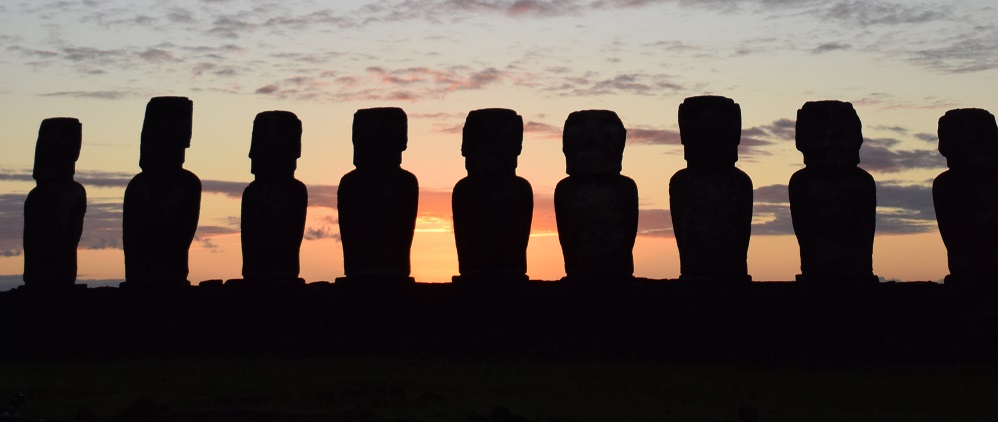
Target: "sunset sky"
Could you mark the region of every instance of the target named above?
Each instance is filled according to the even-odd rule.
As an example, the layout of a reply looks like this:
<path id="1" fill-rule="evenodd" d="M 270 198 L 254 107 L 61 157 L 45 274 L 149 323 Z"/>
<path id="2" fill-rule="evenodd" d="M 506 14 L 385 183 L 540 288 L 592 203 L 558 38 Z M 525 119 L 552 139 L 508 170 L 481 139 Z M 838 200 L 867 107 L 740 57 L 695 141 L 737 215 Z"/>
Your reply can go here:
<path id="1" fill-rule="evenodd" d="M 751 176 L 757 192 L 748 270 L 755 280 L 791 280 L 799 271 L 799 251 L 791 228 L 786 186 L 791 174 L 804 165 L 793 143 L 795 112 L 805 101 L 831 99 L 853 102 L 865 126 L 861 165 L 877 179 L 879 207 L 873 271 L 890 280 L 939 280 L 947 273 L 945 252 L 934 221 L 930 185 L 946 164 L 935 148 L 937 119 L 951 108 L 978 107 L 998 113 L 998 8 L 989 0 L 951 2 L 799 0 L 468 0 L 293 1 L 261 2 L 218 0 L 155 2 L 112 0 L 56 1 L 2 1 L 0 8 L 0 290 L 20 284 L 23 201 L 33 184 L 31 168 L 39 123 L 47 117 L 76 117 L 83 123 L 83 147 L 75 178 L 88 189 L 89 203 L 79 257 L 79 278 L 94 285 L 114 284 L 124 277 L 120 214 L 125 183 L 138 172 L 139 136 L 146 102 L 151 96 L 185 95 L 194 101 L 194 131 L 185 167 L 201 177 L 204 186 L 200 225 L 191 253 L 191 281 L 240 277 L 239 212 L 241 191 L 252 178 L 248 153 L 253 117 L 263 110 L 289 110 L 300 116 L 304 129 L 297 177 L 309 187 L 310 205 L 302 258 L 302 277 L 309 281 L 330 280 L 344 273 L 334 204 L 338 179 L 352 169 L 351 119 L 357 108 L 401 106 L 409 116 L 409 146 L 402 165 L 418 177 L 421 188 L 419 216 L 412 253 L 412 274 L 419 281 L 446 281 L 458 273 L 450 212 L 450 189 L 466 174 L 460 149 L 462 123 L 469 110 L 498 107 L 514 109 L 523 116 L 526 130 L 518 174 L 530 181 L 536 194 L 533 232 L 528 252 L 528 274 L 535 279 L 556 279 L 565 275 L 552 211 L 554 185 L 566 176 L 560 137 L 568 113 L 585 109 L 616 110 L 628 130 L 622 173 L 638 182 L 641 211 L 635 255 L 635 276 L 676 279 L 680 268 L 668 210 L 668 180 L 684 163 L 678 133 L 677 108 L 685 97 L 708 94 L 728 96 L 741 105 L 743 120 L 739 167 Z"/>

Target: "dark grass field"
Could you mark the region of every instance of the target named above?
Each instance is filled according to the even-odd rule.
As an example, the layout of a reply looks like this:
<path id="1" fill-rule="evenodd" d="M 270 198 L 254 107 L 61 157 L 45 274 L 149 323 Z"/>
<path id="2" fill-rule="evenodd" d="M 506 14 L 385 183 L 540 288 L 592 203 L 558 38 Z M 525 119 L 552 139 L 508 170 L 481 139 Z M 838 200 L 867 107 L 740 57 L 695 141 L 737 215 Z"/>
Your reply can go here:
<path id="1" fill-rule="evenodd" d="M 0 292 L 0 403 L 15 392 L 27 396 L 20 420 L 127 420 L 157 414 L 153 420 L 480 421 L 998 421 L 998 291 L 953 289 L 930 283 L 886 284 L 860 289 L 813 289 L 789 283 L 761 283 L 735 288 L 702 288 L 667 282 L 648 282 L 625 286 L 572 286 L 540 284 L 507 289 L 464 289 L 451 285 L 420 285 L 397 289 L 363 289 L 324 284 L 284 290 L 202 287 L 170 292 L 90 289 L 64 294 Z"/>
<path id="2" fill-rule="evenodd" d="M 293 360 L 240 358 L 49 362 L 0 362 L 0 394 L 24 393 L 27 400 L 22 412 L 27 420 L 72 420 L 79 414 L 91 414 L 104 420 L 139 415 L 134 402 L 144 399 L 152 402 L 151 414 L 159 414 L 158 420 L 295 420 L 291 417 L 311 415 L 314 420 L 371 420 L 462 421 L 485 420 L 574 421 L 737 421 L 739 413 L 754 409 L 761 421 L 993 421 L 998 415 L 998 371 L 976 366 L 905 366 L 852 368 L 709 366 L 692 366 L 645 362 L 484 360 L 462 361 L 346 358 Z"/>

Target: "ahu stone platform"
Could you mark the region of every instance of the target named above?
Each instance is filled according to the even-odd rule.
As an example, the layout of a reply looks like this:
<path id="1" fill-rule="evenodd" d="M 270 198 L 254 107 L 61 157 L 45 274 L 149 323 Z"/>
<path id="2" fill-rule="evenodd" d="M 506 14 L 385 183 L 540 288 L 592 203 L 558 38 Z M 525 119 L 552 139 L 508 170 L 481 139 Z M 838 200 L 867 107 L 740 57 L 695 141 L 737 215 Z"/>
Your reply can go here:
<path id="1" fill-rule="evenodd" d="M 639 279 L 628 285 L 584 285 L 535 281 L 516 286 L 475 288 L 454 284 L 417 284 L 372 288 L 355 285 L 316 283 L 278 288 L 206 283 L 196 287 L 160 290 L 97 288 L 59 292 L 15 291 L 0 293 L 0 359 L 106 359 L 160 357 L 312 357 L 369 356 L 459 359 L 482 358 L 650 360 L 654 361 L 764 364 L 888 364 L 893 363 L 998 364 L 998 289 L 970 289 L 931 283 L 884 283 L 841 290 L 797 283 L 752 283 L 719 288 L 678 282 Z"/>

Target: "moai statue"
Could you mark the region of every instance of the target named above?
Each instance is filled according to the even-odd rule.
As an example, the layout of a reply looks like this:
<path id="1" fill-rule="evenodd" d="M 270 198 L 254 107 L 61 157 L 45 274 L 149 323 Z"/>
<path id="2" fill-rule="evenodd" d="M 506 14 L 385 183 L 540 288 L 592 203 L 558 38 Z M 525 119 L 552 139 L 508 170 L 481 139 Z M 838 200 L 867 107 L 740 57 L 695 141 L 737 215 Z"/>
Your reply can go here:
<path id="1" fill-rule="evenodd" d="M 36 185 L 27 196 L 24 206 L 24 230 L 23 234 L 24 264 L 23 280 L 27 289 L 65 289 L 74 287 L 77 275 L 77 248 L 81 237 L 86 206 L 86 192 L 83 186 L 74 180 L 75 164 L 81 151 L 82 125 L 76 118 L 50 118 L 42 121 L 36 146 L 33 174 Z"/>
<path id="2" fill-rule="evenodd" d="M 353 128 L 354 164 L 356 169 L 343 176 L 338 187 L 338 215 L 344 258 L 345 277 L 337 279 L 338 283 L 365 285 L 402 285 L 414 283 L 414 279 L 410 277 L 410 251 L 414 233 L 418 202 L 418 182 L 413 174 L 401 168 L 402 152 L 407 148 L 407 116 L 401 108 L 373 108 L 359 110 L 354 114 Z"/>
<path id="3" fill-rule="evenodd" d="M 753 188 L 751 178 L 735 166 L 738 156 L 741 128 L 740 106 L 729 98 L 717 96 L 688 97 L 680 106 L 678 115 L 681 136 L 687 168 L 678 171 L 672 178 L 669 186 L 671 216 L 680 255 L 681 269 L 680 280 L 710 283 L 738 284 L 750 282 L 751 278 L 747 272 L 747 252 L 750 238 L 753 202 Z"/>
<path id="4" fill-rule="evenodd" d="M 803 153 L 805 168 L 794 173 L 789 184 L 789 197 L 793 225 L 800 248 L 802 274 L 797 276 L 797 281 L 818 285 L 873 285 L 879 281 L 872 271 L 872 259 L 876 211 L 876 186 L 872 176 L 859 167 L 859 150 L 863 141 L 860 120 L 851 103 L 836 101 L 807 102 L 798 112 L 796 126 L 796 147 Z"/>
<path id="5" fill-rule="evenodd" d="M 994 279 L 998 272 L 998 188 L 998 129 L 994 115 L 983 109 L 958 109 L 949 111 L 938 121 L 939 152 L 946 157 L 949 169 L 938 176 L 933 183 L 933 199 L 939 230 L 948 252 L 949 275 L 945 279 L 946 285 L 995 285 Z"/>
<path id="6" fill-rule="evenodd" d="M 457 183 L 452 193 L 452 205 L 455 237 L 458 254 L 460 276 L 453 277 L 453 282 L 472 285 L 521 283 L 528 280 L 526 273 L 526 253 L 531 225 L 533 205 L 533 192 L 528 181 L 516 175 L 517 158 L 521 151 L 523 135 L 523 120 L 515 111 L 506 109 L 485 109 L 469 112 L 463 131 L 462 151 L 468 175 Z"/>
<path id="7" fill-rule="evenodd" d="M 181 167 L 185 160 L 185 151 L 190 145 L 192 130 L 192 101 L 184 97 L 154 97 L 147 104 L 141 136 L 139 164 L 142 170 L 129 183 L 125 191 L 123 207 L 123 243 L 125 259 L 125 281 L 121 287 L 138 288 L 165 288 L 189 286 L 188 253 L 198 224 L 201 195 L 201 183 L 197 176 Z"/>
<path id="8" fill-rule="evenodd" d="M 251 162 L 251 171 L 256 177 L 243 192 L 241 212 L 241 234 L 243 263 L 242 272 L 245 283 L 269 285 L 289 285 L 304 284 L 304 280 L 298 278 L 300 270 L 299 254 L 304 234 L 308 197 L 306 186 L 294 177 L 297 159 L 301 156 L 302 124 L 295 114 L 285 111 L 266 111 L 258 114 L 255 118 L 249 155 Z"/>
<path id="9" fill-rule="evenodd" d="M 563 151 L 566 157 L 568 177 L 559 182 L 555 191 L 555 207 L 559 238 L 565 260 L 566 276 L 564 280 L 569 283 L 602 284 L 633 280 L 633 248 L 637 231 L 638 213 L 638 197 L 637 186 L 633 180 L 621 174 L 623 149 L 625 145 L 626 131 L 617 114 L 608 110 L 585 110 L 571 113 L 566 121 L 563 134 Z"/>

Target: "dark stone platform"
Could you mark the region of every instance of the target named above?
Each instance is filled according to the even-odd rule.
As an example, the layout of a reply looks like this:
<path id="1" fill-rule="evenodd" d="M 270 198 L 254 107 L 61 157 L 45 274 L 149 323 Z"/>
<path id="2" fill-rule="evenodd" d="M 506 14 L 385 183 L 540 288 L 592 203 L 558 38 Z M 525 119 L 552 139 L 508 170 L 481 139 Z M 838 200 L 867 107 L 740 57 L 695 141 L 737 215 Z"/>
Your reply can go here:
<path id="1" fill-rule="evenodd" d="M 964 289 L 932 283 L 890 283 L 846 289 L 783 283 L 752 283 L 746 286 L 700 287 L 673 281 L 639 280 L 626 286 L 595 286 L 540 282 L 497 288 L 480 288 L 450 284 L 421 284 L 377 288 L 319 283 L 283 288 L 232 288 L 221 284 L 170 290 L 77 289 L 63 293 L 16 291 L 0 293 L 0 359 L 132 358 L 139 357 L 313 357 L 368 356 L 461 359 L 491 358 L 648 360 L 687 363 L 803 364 L 886 363 L 998 364 L 998 289 Z"/>

